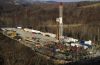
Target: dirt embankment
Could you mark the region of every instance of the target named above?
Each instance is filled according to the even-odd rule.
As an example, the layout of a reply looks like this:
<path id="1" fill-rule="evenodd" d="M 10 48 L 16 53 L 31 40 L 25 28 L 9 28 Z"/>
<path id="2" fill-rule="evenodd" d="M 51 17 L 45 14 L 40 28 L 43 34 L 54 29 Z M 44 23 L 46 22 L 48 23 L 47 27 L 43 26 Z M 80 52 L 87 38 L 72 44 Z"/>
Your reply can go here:
<path id="1" fill-rule="evenodd" d="M 95 57 L 97 58 L 87 59 L 89 60 L 84 60 L 80 61 L 67 64 L 65 65 L 100 65 L 100 57 Z"/>
<path id="2" fill-rule="evenodd" d="M 53 65 L 53 63 L 45 58 L 36 54 L 36 53 L 29 48 L 23 45 L 16 41 L 9 38 L 8 38 L 0 33 L 0 65 Z"/>

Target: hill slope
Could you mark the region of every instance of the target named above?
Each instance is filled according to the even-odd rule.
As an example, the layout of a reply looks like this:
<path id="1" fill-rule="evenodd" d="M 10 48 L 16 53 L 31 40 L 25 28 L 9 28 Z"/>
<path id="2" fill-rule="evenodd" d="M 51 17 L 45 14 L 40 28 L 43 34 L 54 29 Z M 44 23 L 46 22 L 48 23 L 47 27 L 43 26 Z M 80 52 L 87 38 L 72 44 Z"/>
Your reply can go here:
<path id="1" fill-rule="evenodd" d="M 9 38 L 8 38 L 0 33 L 0 65 L 54 65 L 50 62 L 52 61 L 45 60 L 47 59 L 43 57 L 38 55 L 33 51 L 29 48 L 21 44 L 20 43 L 13 40 Z"/>

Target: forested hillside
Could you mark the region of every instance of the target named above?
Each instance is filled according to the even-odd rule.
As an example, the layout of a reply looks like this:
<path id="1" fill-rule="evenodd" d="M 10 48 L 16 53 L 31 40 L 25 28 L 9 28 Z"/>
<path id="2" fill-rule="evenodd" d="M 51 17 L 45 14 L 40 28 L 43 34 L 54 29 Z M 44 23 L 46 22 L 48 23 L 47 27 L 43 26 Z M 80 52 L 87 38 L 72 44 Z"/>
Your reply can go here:
<path id="1" fill-rule="evenodd" d="M 0 8 L 0 27 L 15 27 L 19 26 L 32 28 L 35 29 L 42 31 L 50 32 L 54 33 L 58 32 L 56 31 L 57 27 L 57 24 L 56 19 L 59 15 L 59 9 L 58 7 L 59 3 L 49 3 L 51 4 L 45 3 L 32 3 L 34 4 L 29 5 L 31 4 L 27 4 L 13 5 L 15 4 L 1 5 Z M 87 39 L 98 40 L 99 36 L 100 24 L 99 26 L 100 20 L 100 2 L 75 2 L 77 3 L 71 2 L 73 3 L 69 2 L 71 3 L 66 3 L 62 4 L 64 5 L 64 13 L 63 11 L 64 17 L 63 15 L 64 22 L 63 20 L 64 24 L 64 35 L 72 36 L 73 37 L 77 38 L 86 39 L 86 37 L 85 36 L 89 37 Z"/>

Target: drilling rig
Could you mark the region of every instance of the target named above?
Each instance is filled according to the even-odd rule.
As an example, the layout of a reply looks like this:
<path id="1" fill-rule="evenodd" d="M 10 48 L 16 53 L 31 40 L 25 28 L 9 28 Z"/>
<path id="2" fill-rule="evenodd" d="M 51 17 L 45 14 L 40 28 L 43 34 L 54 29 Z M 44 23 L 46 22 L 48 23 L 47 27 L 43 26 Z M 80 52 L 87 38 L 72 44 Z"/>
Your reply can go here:
<path id="1" fill-rule="evenodd" d="M 59 18 L 56 19 L 56 20 L 58 24 L 57 34 L 57 38 L 61 44 L 63 37 L 63 5 L 62 1 L 59 5 Z"/>

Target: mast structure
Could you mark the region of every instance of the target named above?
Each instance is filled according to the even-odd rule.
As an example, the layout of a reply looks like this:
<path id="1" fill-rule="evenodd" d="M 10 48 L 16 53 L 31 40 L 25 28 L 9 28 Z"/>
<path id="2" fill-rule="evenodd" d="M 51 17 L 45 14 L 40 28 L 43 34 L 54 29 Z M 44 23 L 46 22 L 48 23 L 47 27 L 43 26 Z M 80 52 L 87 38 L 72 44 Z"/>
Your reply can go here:
<path id="1" fill-rule="evenodd" d="M 59 6 L 59 18 L 56 19 L 56 20 L 58 23 L 58 33 L 59 31 L 58 35 L 58 39 L 61 43 L 61 41 L 63 37 L 63 6 L 62 1 Z"/>

